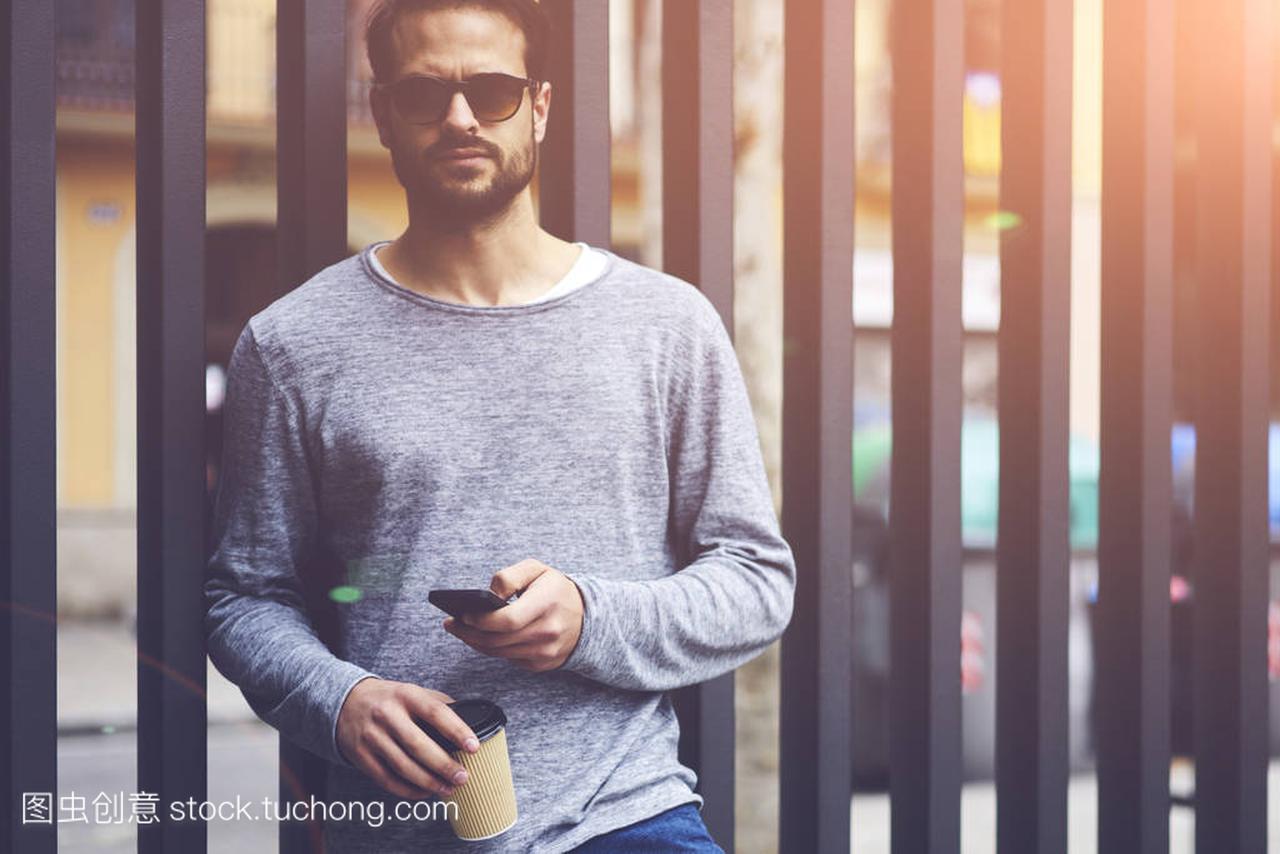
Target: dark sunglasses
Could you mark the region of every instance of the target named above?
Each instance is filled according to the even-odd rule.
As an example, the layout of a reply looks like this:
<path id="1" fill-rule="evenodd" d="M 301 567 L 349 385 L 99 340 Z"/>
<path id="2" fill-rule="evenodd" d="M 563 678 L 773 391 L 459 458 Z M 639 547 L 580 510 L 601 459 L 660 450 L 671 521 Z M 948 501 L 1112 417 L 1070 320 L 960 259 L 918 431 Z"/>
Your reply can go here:
<path id="1" fill-rule="evenodd" d="M 413 74 L 389 84 L 375 84 L 375 88 L 387 89 L 395 108 L 406 121 L 416 124 L 429 124 L 441 121 L 445 116 L 455 93 L 462 92 L 473 114 L 479 121 L 498 122 L 510 119 L 520 109 L 525 89 L 536 90 L 539 81 L 501 73 L 479 73 L 463 81 L 446 80 L 427 75 Z"/>

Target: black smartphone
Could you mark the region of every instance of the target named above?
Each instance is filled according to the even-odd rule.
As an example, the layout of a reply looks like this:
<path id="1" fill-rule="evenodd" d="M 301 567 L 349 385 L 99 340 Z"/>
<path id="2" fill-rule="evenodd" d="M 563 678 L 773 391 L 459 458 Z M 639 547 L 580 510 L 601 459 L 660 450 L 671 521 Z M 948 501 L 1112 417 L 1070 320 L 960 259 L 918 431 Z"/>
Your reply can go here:
<path id="1" fill-rule="evenodd" d="M 429 591 L 428 598 L 430 602 L 456 618 L 468 613 L 482 613 L 496 610 L 507 605 L 508 601 L 501 598 L 488 589 L 470 588 L 472 589 L 434 589 Z"/>

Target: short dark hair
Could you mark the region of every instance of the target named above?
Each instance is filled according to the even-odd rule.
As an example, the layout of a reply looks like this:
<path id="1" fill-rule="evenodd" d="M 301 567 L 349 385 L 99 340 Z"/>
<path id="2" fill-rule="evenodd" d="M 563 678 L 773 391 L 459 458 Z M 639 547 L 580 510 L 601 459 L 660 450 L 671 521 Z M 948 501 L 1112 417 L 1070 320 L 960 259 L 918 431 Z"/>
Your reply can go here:
<path id="1" fill-rule="evenodd" d="M 527 75 L 534 80 L 543 80 L 551 26 L 548 16 L 538 0 L 378 0 L 371 9 L 366 20 L 366 48 L 374 80 L 381 83 L 390 82 L 396 60 L 391 36 L 396 21 L 404 14 L 415 12 L 473 7 L 503 14 L 520 28 L 525 38 L 525 62 Z"/>

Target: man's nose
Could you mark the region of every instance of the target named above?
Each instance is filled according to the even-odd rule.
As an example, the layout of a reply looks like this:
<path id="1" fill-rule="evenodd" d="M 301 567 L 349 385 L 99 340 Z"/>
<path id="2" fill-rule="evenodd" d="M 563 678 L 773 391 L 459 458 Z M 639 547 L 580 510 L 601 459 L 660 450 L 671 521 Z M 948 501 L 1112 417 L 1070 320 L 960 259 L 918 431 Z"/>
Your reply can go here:
<path id="1" fill-rule="evenodd" d="M 452 97 L 442 123 L 464 131 L 469 131 L 476 127 L 478 123 L 463 93 L 455 92 Z"/>

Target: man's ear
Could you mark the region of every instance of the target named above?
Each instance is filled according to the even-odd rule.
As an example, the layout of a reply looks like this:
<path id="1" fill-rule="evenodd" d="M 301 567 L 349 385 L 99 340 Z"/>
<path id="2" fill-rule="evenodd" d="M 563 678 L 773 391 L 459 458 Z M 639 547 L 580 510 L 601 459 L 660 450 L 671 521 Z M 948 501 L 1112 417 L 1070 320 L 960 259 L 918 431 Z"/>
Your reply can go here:
<path id="1" fill-rule="evenodd" d="M 535 142 L 541 143 L 545 137 L 551 99 L 552 84 L 546 80 L 539 83 L 538 93 L 532 97 Z"/>
<path id="2" fill-rule="evenodd" d="M 369 90 L 370 107 L 381 143 L 385 148 L 390 148 L 390 130 L 391 118 L 389 101 L 384 90 L 373 87 Z"/>

